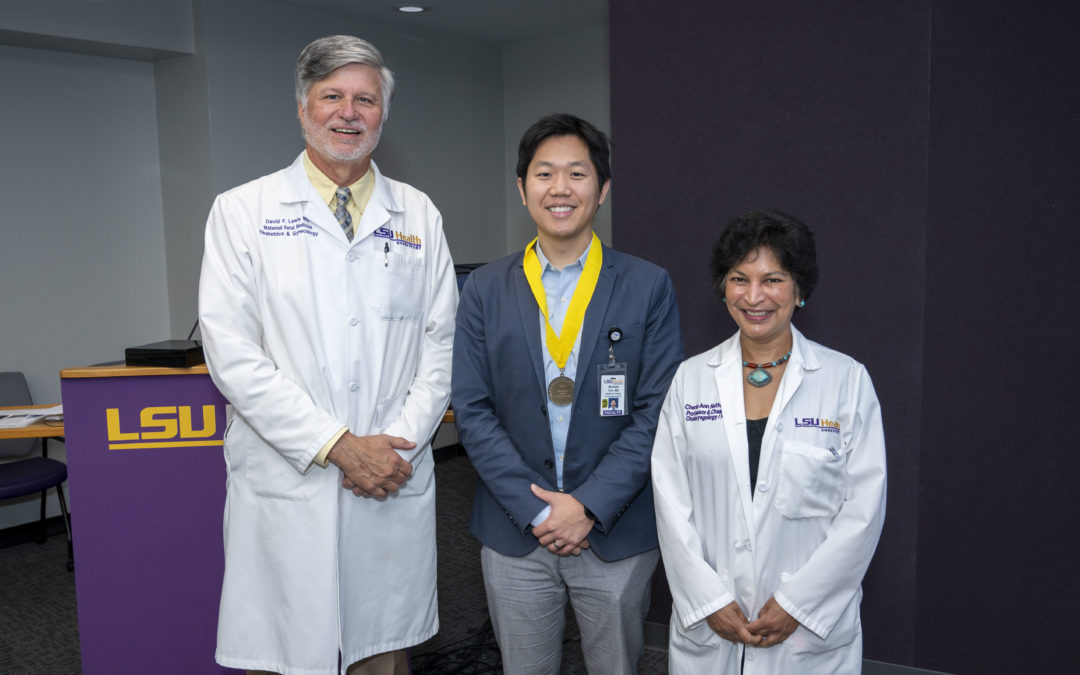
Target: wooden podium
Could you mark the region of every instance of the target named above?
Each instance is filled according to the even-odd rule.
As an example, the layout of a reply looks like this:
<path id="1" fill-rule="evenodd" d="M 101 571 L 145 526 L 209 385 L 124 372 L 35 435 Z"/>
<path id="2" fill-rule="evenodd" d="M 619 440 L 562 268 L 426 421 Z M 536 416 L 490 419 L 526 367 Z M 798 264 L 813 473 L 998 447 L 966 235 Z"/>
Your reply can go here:
<path id="1" fill-rule="evenodd" d="M 192 674 L 242 672 L 218 666 L 214 660 L 218 609 L 224 565 L 222 529 L 226 473 L 222 444 L 226 421 L 225 402 L 202 365 L 188 369 L 109 366 L 62 370 L 61 379 L 76 566 L 76 585 L 83 671 L 86 675 L 126 673 Z"/>

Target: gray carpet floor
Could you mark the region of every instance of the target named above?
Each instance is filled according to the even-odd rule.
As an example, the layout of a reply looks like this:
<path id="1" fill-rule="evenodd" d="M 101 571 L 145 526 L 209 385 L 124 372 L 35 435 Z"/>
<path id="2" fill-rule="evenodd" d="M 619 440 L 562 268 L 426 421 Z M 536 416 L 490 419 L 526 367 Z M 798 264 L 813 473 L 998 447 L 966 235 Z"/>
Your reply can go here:
<path id="1" fill-rule="evenodd" d="M 440 633 L 411 652 L 415 675 L 497 673 L 498 651 L 490 632 L 479 559 L 480 544 L 468 531 L 468 522 L 477 475 L 465 457 L 456 457 L 436 464 Z M 76 609 L 75 574 L 66 571 L 66 543 L 62 534 L 50 537 L 46 544 L 26 543 L 0 549 L 0 675 L 65 675 L 81 673 Z M 570 675 L 585 674 L 579 638 L 572 612 L 568 612 L 561 673 Z M 646 649 L 637 669 L 641 675 L 667 673 L 666 652 Z"/>
<path id="2" fill-rule="evenodd" d="M 65 535 L 51 535 L 43 546 L 32 542 L 0 549 L 0 673 L 7 675 L 64 675 L 81 673 L 74 574 L 66 570 L 67 549 Z"/>

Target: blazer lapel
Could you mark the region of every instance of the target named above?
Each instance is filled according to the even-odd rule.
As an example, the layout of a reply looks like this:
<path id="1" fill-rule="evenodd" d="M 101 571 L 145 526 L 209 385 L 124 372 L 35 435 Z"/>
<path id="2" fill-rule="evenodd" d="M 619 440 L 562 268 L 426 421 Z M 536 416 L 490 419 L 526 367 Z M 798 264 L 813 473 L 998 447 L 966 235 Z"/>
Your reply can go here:
<path id="1" fill-rule="evenodd" d="M 598 348 L 600 335 L 610 302 L 616 276 L 612 252 L 609 248 L 603 247 L 603 264 L 582 325 L 576 377 L 575 398 L 584 388 L 583 384 L 590 375 L 590 365 L 593 361 L 594 351 Z"/>
<path id="2" fill-rule="evenodd" d="M 516 299 L 522 331 L 534 369 L 538 384 L 543 394 L 543 400 L 547 398 L 543 361 L 542 348 L 540 337 L 539 308 L 524 273 L 522 252 L 512 269 L 513 273 L 512 282 Z"/>

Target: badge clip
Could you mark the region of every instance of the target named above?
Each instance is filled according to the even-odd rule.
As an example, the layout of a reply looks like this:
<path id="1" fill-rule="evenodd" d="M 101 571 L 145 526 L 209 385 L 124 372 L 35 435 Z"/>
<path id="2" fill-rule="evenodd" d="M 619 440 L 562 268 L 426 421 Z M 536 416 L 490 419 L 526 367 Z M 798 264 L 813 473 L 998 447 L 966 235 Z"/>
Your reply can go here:
<path id="1" fill-rule="evenodd" d="M 609 329 L 607 334 L 609 342 L 609 346 L 608 355 L 610 364 L 615 364 L 614 345 L 622 339 L 622 332 L 620 328 L 616 326 L 614 326 Z"/>

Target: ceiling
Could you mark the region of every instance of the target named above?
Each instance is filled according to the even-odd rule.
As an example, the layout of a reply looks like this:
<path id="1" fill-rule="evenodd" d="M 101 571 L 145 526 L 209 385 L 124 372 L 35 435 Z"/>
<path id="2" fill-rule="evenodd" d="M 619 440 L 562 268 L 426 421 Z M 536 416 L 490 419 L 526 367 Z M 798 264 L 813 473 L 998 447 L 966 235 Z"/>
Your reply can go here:
<path id="1" fill-rule="evenodd" d="M 476 39 L 498 43 L 514 42 L 553 34 L 562 31 L 607 24 L 608 0 L 418 0 L 415 4 L 430 7 L 430 11 L 420 14 L 406 14 L 393 11 L 394 6 L 409 4 L 407 0 L 285 0 L 289 3 L 345 12 L 350 15 L 399 26 L 409 26 L 456 34 Z"/>

